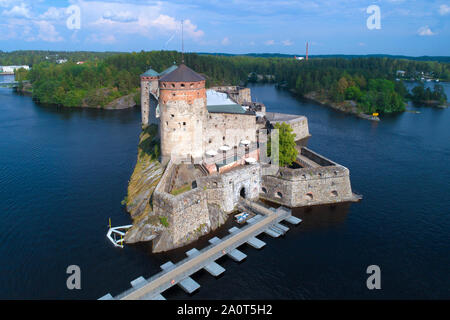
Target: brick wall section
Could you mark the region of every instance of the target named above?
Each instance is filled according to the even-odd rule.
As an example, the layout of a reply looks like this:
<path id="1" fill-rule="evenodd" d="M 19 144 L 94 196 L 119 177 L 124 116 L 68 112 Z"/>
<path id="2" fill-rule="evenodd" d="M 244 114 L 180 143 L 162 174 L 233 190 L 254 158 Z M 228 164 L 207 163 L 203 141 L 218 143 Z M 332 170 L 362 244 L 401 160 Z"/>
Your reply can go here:
<path id="1" fill-rule="evenodd" d="M 206 104 L 206 98 L 205 81 L 197 82 L 160 82 L 159 86 L 160 94 L 159 98 L 160 112 L 160 122 L 161 152 L 163 164 L 172 156 L 179 157 L 184 157 L 189 154 L 194 158 L 200 159 L 204 154 L 203 147 L 203 143 L 207 113 Z"/>

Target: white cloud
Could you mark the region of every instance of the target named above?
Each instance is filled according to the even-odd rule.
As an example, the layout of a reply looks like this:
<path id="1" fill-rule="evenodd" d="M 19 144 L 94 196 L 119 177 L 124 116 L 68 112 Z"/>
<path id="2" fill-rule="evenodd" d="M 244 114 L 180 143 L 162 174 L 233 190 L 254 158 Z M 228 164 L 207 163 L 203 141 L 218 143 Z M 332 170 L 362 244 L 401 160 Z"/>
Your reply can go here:
<path id="1" fill-rule="evenodd" d="M 450 6 L 445 4 L 444 4 L 439 7 L 439 11 L 440 15 L 445 15 L 450 13 Z"/>
<path id="2" fill-rule="evenodd" d="M 107 20 L 111 20 L 111 21 L 127 23 L 128 22 L 133 22 L 138 20 L 137 16 L 130 11 L 123 11 L 118 13 L 112 12 L 108 10 L 103 14 L 103 18 Z"/>
<path id="3" fill-rule="evenodd" d="M 85 28 L 95 29 L 95 32 L 101 31 L 104 34 L 114 34 L 117 39 L 126 36 L 134 35 L 150 39 L 171 37 L 167 43 L 177 34 L 181 34 L 181 20 L 178 20 L 173 16 L 162 13 L 170 8 L 166 2 L 157 2 L 145 5 L 120 2 L 104 1 L 105 2 L 96 1 L 90 2 L 82 1 L 77 2 L 83 13 L 83 20 Z M 189 18 L 184 21 L 184 33 L 185 39 L 189 38 L 200 42 L 205 33 L 196 26 Z M 122 26 L 124 22 L 128 23 L 126 27 Z"/>
<path id="4" fill-rule="evenodd" d="M 13 18 L 31 18 L 31 15 L 30 10 L 26 4 L 25 3 L 21 3 L 20 6 L 15 6 L 9 10 L 4 10 L 2 13 L 2 15 Z"/>
<path id="5" fill-rule="evenodd" d="M 274 40 L 268 40 L 263 43 L 266 45 L 274 45 L 275 44 Z"/>
<path id="6" fill-rule="evenodd" d="M 163 31 L 171 31 L 169 32 L 177 31 L 181 29 L 181 21 L 178 21 L 174 18 L 168 15 L 160 14 L 155 20 L 145 21 L 145 19 L 140 20 L 146 24 L 157 28 Z M 204 34 L 203 30 L 198 30 L 196 25 L 192 24 L 190 20 L 188 19 L 183 21 L 184 34 L 192 38 L 196 39 L 201 38 Z"/>
<path id="7" fill-rule="evenodd" d="M 423 36 L 430 36 L 435 35 L 435 33 L 431 31 L 431 29 L 427 26 L 425 26 L 418 29 L 418 35 Z"/>
<path id="8" fill-rule="evenodd" d="M 284 46 L 289 46 L 293 45 L 293 42 L 289 40 L 286 40 L 282 41 L 282 42 Z"/>
<path id="9" fill-rule="evenodd" d="M 67 8 L 63 8 L 50 7 L 47 11 L 39 16 L 40 19 L 45 20 L 59 20 L 64 18 L 67 16 L 66 9 Z"/>
<path id="10" fill-rule="evenodd" d="M 231 44 L 231 42 L 228 37 L 226 37 L 221 41 L 222 45 L 226 45 L 224 46 Z"/>
<path id="11" fill-rule="evenodd" d="M 89 42 L 105 44 L 112 44 L 117 42 L 117 40 L 114 35 L 108 34 L 110 35 L 104 35 L 92 34 L 92 35 L 88 37 L 87 41 Z"/>
<path id="12" fill-rule="evenodd" d="M 40 21 L 36 22 L 39 28 L 38 39 L 48 42 L 56 42 L 63 41 L 63 39 L 55 29 L 55 28 L 52 24 L 47 21 L 42 20 L 44 21 Z"/>
<path id="13" fill-rule="evenodd" d="M 16 3 L 16 0 L 0 0 L 0 7 L 9 7 L 14 3 Z"/>

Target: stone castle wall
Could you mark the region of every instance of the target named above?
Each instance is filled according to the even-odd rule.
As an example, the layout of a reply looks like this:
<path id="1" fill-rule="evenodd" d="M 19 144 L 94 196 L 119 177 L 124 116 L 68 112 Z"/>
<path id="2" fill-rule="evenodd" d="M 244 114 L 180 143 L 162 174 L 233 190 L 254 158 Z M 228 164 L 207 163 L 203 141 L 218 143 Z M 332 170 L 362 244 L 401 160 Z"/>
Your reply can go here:
<path id="1" fill-rule="evenodd" d="M 261 198 L 290 207 L 296 207 L 323 204 L 350 201 L 354 201 L 355 197 L 352 191 L 350 181 L 350 174 L 348 169 L 329 160 L 308 149 L 304 148 L 307 152 L 301 154 L 311 153 L 316 159 L 318 163 L 324 165 L 319 167 L 310 167 L 297 169 L 285 168 L 280 168 L 276 174 L 262 176 Z"/>
<path id="2" fill-rule="evenodd" d="M 233 211 L 238 203 L 242 190 L 244 190 L 246 199 L 258 199 L 260 193 L 261 179 L 261 168 L 259 163 L 251 165 L 247 165 L 235 168 L 225 173 L 201 178 L 201 184 L 207 195 L 207 199 L 208 203 L 214 204 L 220 207 L 224 211 L 229 213 Z"/>
<path id="3" fill-rule="evenodd" d="M 212 89 L 220 92 L 224 92 L 228 94 L 230 98 L 238 104 L 245 104 L 243 105 L 251 104 L 252 100 L 251 96 L 251 92 L 250 88 L 241 87 L 237 86 L 218 86 L 210 88 Z"/>
<path id="4" fill-rule="evenodd" d="M 305 138 L 310 136 L 308 122 L 307 118 L 305 116 L 291 115 L 279 113 L 275 113 L 267 112 L 266 117 L 269 122 L 273 126 L 277 123 L 285 123 L 289 124 L 292 128 L 295 135 L 296 135 L 295 140 L 297 141 Z"/>
<path id="5" fill-rule="evenodd" d="M 158 78 L 154 77 L 141 77 L 141 120 L 143 125 L 147 125 L 151 122 L 156 122 L 156 109 L 151 108 L 150 103 L 151 95 L 158 101 L 159 94 L 158 83 Z"/>
<path id="6" fill-rule="evenodd" d="M 196 188 L 176 196 L 165 191 L 175 165 L 170 160 L 160 181 L 153 194 L 152 205 L 153 203 L 153 214 L 159 217 L 165 217 L 168 223 L 168 225 L 159 236 L 153 242 L 153 251 L 158 252 L 165 251 L 185 245 L 210 230 L 210 220 L 207 199 L 207 194 L 203 188 Z"/>
<path id="7" fill-rule="evenodd" d="M 249 140 L 252 142 L 256 142 L 256 117 L 252 115 L 242 114 L 211 113 L 210 113 L 208 112 L 206 130 L 203 142 L 204 146 L 204 150 L 219 150 L 220 147 L 224 145 L 233 146 L 238 146 L 242 140 Z"/>

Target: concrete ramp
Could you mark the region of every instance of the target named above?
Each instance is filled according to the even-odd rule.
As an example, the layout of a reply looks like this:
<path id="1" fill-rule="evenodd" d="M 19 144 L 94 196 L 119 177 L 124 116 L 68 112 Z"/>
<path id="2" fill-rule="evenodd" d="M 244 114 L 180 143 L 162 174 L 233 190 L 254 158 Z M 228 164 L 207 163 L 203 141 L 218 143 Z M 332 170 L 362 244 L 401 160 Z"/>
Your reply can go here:
<path id="1" fill-rule="evenodd" d="M 184 291 L 190 294 L 196 290 L 201 286 L 191 278 L 187 277 L 177 283 Z M 160 266 L 162 270 L 167 271 L 174 269 L 175 265 L 170 261 L 168 261 L 168 262 Z M 191 250 L 187 252 L 196 252 Z"/>
<path id="2" fill-rule="evenodd" d="M 221 266 L 215 262 L 212 262 L 204 267 L 205 270 L 213 276 L 216 277 L 220 275 L 224 272 L 225 272 L 225 269 Z"/>
<path id="3" fill-rule="evenodd" d="M 228 232 L 231 233 L 239 232 L 239 228 L 235 227 L 233 227 L 229 229 Z"/>
<path id="4" fill-rule="evenodd" d="M 301 221 L 302 223 L 302 219 L 296 218 L 298 217 L 290 216 L 284 220 L 291 224 L 296 225 L 300 223 Z"/>
<path id="5" fill-rule="evenodd" d="M 114 300 L 114 299 L 111 294 L 110 295 L 109 293 L 105 295 L 98 299 L 99 300 Z"/>
<path id="6" fill-rule="evenodd" d="M 285 231 L 279 228 L 274 225 L 275 226 L 271 226 L 269 229 L 280 234 L 280 235 L 284 235 L 285 233 Z"/>
<path id="7" fill-rule="evenodd" d="M 285 233 L 289 231 L 289 228 L 279 223 L 276 223 L 274 226 L 279 229 L 283 230 L 284 232 Z"/>
<path id="8" fill-rule="evenodd" d="M 131 286 L 135 289 L 137 289 L 147 284 L 148 283 L 142 276 L 130 282 Z"/>
<path id="9" fill-rule="evenodd" d="M 190 277 L 187 277 L 178 283 L 178 284 L 183 290 L 189 294 L 191 294 L 200 287 L 200 285 Z"/>
<path id="10" fill-rule="evenodd" d="M 200 251 L 195 248 L 192 249 L 186 252 L 186 255 L 189 257 L 193 257 L 201 253 L 200 252 Z"/>
<path id="11" fill-rule="evenodd" d="M 221 241 L 218 237 L 214 237 L 214 238 L 207 240 L 212 244 L 217 244 L 221 242 L 222 240 Z"/>
<path id="12" fill-rule="evenodd" d="M 144 295 L 141 299 L 142 300 L 166 300 L 164 296 L 161 295 L 163 294 L 150 295 L 149 293 L 148 295 Z"/>
<path id="13" fill-rule="evenodd" d="M 237 262 L 241 262 L 243 260 L 247 257 L 244 253 L 236 249 L 235 249 L 231 251 L 226 254 L 235 261 Z"/>
<path id="14" fill-rule="evenodd" d="M 265 230 L 264 229 L 264 233 L 265 233 L 270 236 L 276 238 L 280 236 L 281 235 L 280 233 L 269 228 Z"/>
<path id="15" fill-rule="evenodd" d="M 211 262 L 204 267 L 205 270 L 213 276 L 216 277 L 222 274 L 225 270 L 224 268 L 215 262 Z M 192 249 L 186 252 L 186 255 L 189 257 L 193 257 L 201 253 L 200 252 L 200 251 L 195 248 Z"/>
<path id="16" fill-rule="evenodd" d="M 247 242 L 249 245 L 256 249 L 260 249 L 266 245 L 266 243 L 262 241 L 255 237 L 252 238 L 247 241 Z"/>
<path id="17" fill-rule="evenodd" d="M 165 271 L 168 271 L 174 268 L 176 266 L 170 261 L 167 262 L 159 267 L 161 268 L 161 269 Z"/>

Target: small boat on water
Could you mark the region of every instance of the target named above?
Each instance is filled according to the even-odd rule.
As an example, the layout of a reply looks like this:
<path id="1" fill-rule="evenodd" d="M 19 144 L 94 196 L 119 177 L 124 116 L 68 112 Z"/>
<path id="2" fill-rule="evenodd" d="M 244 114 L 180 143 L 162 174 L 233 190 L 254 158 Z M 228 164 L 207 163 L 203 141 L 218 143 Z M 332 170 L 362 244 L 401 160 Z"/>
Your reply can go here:
<path id="1" fill-rule="evenodd" d="M 235 218 L 234 216 L 236 222 L 240 224 L 243 224 L 249 217 L 249 213 L 245 212 L 242 212 L 242 213 L 235 215 Z"/>

